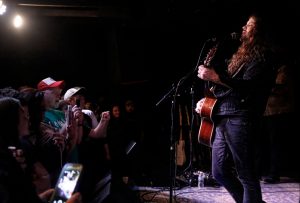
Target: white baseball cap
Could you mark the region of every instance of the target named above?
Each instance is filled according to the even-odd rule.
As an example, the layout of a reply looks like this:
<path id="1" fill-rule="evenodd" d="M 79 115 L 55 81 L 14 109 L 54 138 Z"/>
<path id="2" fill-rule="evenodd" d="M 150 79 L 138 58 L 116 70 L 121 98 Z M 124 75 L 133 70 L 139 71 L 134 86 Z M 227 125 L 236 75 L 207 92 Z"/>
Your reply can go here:
<path id="1" fill-rule="evenodd" d="M 68 100 L 69 99 L 76 94 L 78 94 L 78 93 L 83 91 L 86 89 L 83 87 L 74 87 L 69 89 L 65 92 L 64 96 L 64 100 Z"/>

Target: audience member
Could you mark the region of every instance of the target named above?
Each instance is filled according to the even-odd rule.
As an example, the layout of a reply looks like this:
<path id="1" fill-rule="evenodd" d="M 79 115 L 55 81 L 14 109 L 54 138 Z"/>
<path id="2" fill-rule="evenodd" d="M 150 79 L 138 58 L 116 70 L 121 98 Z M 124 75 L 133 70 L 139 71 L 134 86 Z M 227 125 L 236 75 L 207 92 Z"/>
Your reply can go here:
<path id="1" fill-rule="evenodd" d="M 25 86 L 20 88 L 20 91 L 10 88 L 4 88 L 0 90 L 0 96 L 9 96 L 20 100 L 21 105 L 24 112 L 26 116 L 23 117 L 24 122 L 20 122 L 19 126 L 21 147 L 24 155 L 26 158 L 26 168 L 25 172 L 32 177 L 32 180 L 38 193 L 42 192 L 50 188 L 50 179 L 48 171 L 45 168 L 39 161 L 37 157 L 38 152 L 37 141 L 40 136 L 40 124 L 44 110 L 42 103 L 43 103 L 43 95 L 35 89 L 30 87 Z"/>
<path id="2" fill-rule="evenodd" d="M 59 175 L 61 169 L 65 162 L 68 153 L 65 149 L 65 143 L 67 135 L 67 130 L 65 122 L 65 115 L 63 111 L 57 110 L 59 99 L 60 101 L 60 96 L 65 84 L 64 80 L 56 81 L 49 77 L 40 81 L 37 86 L 37 89 L 44 94 L 44 101 L 45 111 L 43 119 L 40 126 L 42 135 L 39 141 L 40 148 L 39 159 L 46 168 L 50 175 L 51 179 L 51 185 L 54 186 Z"/>
<path id="3" fill-rule="evenodd" d="M 124 105 L 125 111 L 123 117 L 126 123 L 127 134 L 127 138 L 131 143 L 134 142 L 135 144 L 133 148 L 131 150 L 128 155 L 128 162 L 130 162 L 131 169 L 129 170 L 131 174 L 130 176 L 137 181 L 141 178 L 143 172 L 144 160 L 144 135 L 144 122 L 143 118 L 137 108 L 137 106 L 133 99 L 128 99 L 126 100 L 125 101 L 125 107 Z"/>
<path id="4" fill-rule="evenodd" d="M 80 123 L 78 127 L 82 130 L 82 136 L 77 144 L 78 152 L 78 161 L 84 165 L 85 171 L 83 175 L 82 188 L 81 192 L 84 200 L 88 201 L 93 198 L 95 187 L 98 182 L 107 174 L 109 170 L 108 163 L 109 150 L 106 141 L 107 131 L 107 127 L 109 122 L 110 116 L 108 111 L 102 112 L 101 118 L 99 122 L 92 111 L 84 108 L 86 103 L 87 90 L 83 87 L 74 87 L 67 90 L 64 95 L 63 99 L 70 105 L 74 108 L 79 108 L 81 113 L 83 117 L 82 123 Z"/>
<path id="5" fill-rule="evenodd" d="M 263 154 L 267 154 L 267 160 L 263 162 L 268 164 L 266 170 L 266 176 L 264 179 L 264 183 L 275 183 L 279 182 L 281 173 L 283 168 L 283 159 L 286 154 L 283 149 L 288 149 L 283 145 L 288 144 L 283 142 L 285 136 L 289 136 L 293 134 L 293 128 L 294 126 L 293 121 L 295 109 L 295 99 L 293 74 L 291 65 L 282 65 L 278 70 L 276 82 L 269 97 L 263 119 L 263 133 L 267 140 L 265 149 Z"/>
<path id="6" fill-rule="evenodd" d="M 129 154 L 131 149 L 135 143 L 130 137 L 128 126 L 126 121 L 122 115 L 120 105 L 116 104 L 113 104 L 110 109 L 111 114 L 111 118 L 108 126 L 107 135 L 109 149 L 111 156 L 111 194 L 108 199 L 112 202 L 117 202 L 121 203 L 130 202 L 130 203 L 137 202 L 138 199 L 131 187 L 132 185 L 130 182 L 133 175 L 132 167 L 132 163 L 130 162 L 128 154 Z"/>
<path id="7" fill-rule="evenodd" d="M 127 184 L 128 180 L 128 163 L 126 163 L 126 149 L 129 142 L 127 135 L 127 131 L 126 126 L 124 119 L 124 118 L 121 117 L 120 106 L 116 104 L 113 104 L 110 110 L 111 114 L 111 118 L 108 127 L 107 135 L 108 143 L 111 159 L 112 181 L 112 187 L 120 187 L 120 185 Z"/>
<path id="8" fill-rule="evenodd" d="M 31 179 L 24 171 L 24 163 L 26 166 L 26 161 L 22 154 L 21 145 L 19 137 L 23 131 L 21 131 L 20 125 L 25 126 L 24 122 L 28 122 L 28 116 L 21 105 L 19 100 L 11 97 L 0 97 L 0 128 L 2 133 L 0 135 L 0 193 L 0 202 L 15 203 L 23 202 L 40 203 L 48 201 L 53 191 L 52 189 L 46 191 L 38 195 L 31 181 Z M 66 203 L 80 203 L 80 194 L 76 192 Z"/>

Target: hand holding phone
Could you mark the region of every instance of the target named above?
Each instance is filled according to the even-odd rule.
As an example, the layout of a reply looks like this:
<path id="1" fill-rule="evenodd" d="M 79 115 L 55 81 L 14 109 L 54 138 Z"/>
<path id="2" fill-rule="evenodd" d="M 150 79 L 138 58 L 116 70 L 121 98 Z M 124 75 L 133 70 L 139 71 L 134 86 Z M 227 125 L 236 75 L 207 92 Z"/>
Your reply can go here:
<path id="1" fill-rule="evenodd" d="M 79 179 L 80 179 L 83 167 L 81 164 L 73 163 L 68 163 L 64 165 L 63 169 L 62 169 L 58 180 L 55 187 L 55 190 L 49 202 L 52 203 L 64 203 L 69 199 L 70 199 L 74 191 L 76 191 L 78 184 Z"/>

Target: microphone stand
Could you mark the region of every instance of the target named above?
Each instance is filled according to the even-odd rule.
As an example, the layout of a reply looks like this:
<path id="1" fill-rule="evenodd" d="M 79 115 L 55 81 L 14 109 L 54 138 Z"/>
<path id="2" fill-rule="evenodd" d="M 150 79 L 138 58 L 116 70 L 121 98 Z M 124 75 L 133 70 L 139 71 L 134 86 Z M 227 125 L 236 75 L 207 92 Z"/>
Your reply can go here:
<path id="1" fill-rule="evenodd" d="M 191 100 L 191 119 L 189 133 L 189 155 L 190 159 L 189 160 L 189 164 L 184 171 L 185 174 L 188 169 L 190 170 L 188 174 L 188 182 L 189 186 L 192 186 L 193 176 L 193 157 L 194 153 L 193 146 L 193 141 L 192 137 L 194 133 L 194 125 L 195 115 L 193 109 L 195 105 L 195 97 L 194 86 L 192 85 L 190 90 Z"/>
<path id="2" fill-rule="evenodd" d="M 161 102 L 172 95 L 173 97 L 172 101 L 171 102 L 171 119 L 170 140 L 170 149 L 169 147 L 170 153 L 170 185 L 169 202 L 172 203 L 173 199 L 173 188 L 175 184 L 175 164 L 176 166 L 175 159 L 175 153 L 174 124 L 174 118 L 176 103 L 176 98 L 179 88 L 186 80 L 188 78 L 195 72 L 197 71 L 203 51 L 207 43 L 207 42 L 211 41 L 210 39 L 206 40 L 202 47 L 197 63 L 195 68 L 177 82 L 177 83 L 176 87 L 173 82 L 172 87 L 156 104 L 156 106 L 160 105 Z M 191 128 L 192 126 L 192 122 L 191 122 Z M 191 92 L 193 93 L 193 89 Z M 192 105 L 194 105 L 193 102 Z M 194 108 L 194 106 L 191 107 Z M 189 158 L 192 159 L 192 158 L 193 157 Z"/>
<path id="3" fill-rule="evenodd" d="M 169 199 L 170 203 L 172 203 L 173 199 L 173 188 L 175 184 L 175 168 L 176 164 L 175 159 L 175 148 L 174 129 L 174 118 L 176 103 L 176 97 L 178 93 L 178 90 L 179 88 L 182 84 L 188 77 L 192 72 L 186 76 L 182 78 L 178 81 L 176 86 L 173 84 L 171 89 L 156 103 L 156 106 L 158 106 L 161 102 L 167 98 L 172 95 L 173 98 L 171 102 L 171 121 L 170 140 L 170 149 L 169 147 L 170 153 L 170 188 Z"/>

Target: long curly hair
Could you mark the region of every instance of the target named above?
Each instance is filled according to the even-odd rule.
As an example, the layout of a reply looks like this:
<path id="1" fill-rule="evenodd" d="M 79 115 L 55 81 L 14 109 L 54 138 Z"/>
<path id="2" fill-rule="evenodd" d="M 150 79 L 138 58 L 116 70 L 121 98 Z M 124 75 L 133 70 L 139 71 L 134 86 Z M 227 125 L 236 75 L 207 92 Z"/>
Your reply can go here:
<path id="1" fill-rule="evenodd" d="M 242 43 L 235 54 L 234 54 L 229 62 L 228 67 L 228 73 L 232 76 L 242 65 L 247 64 L 254 60 L 256 60 L 260 61 L 265 60 L 265 53 L 271 48 L 270 46 L 271 44 L 269 36 L 268 27 L 266 20 L 257 14 L 253 14 L 249 16 L 249 20 L 250 18 L 254 19 L 254 23 L 255 22 L 253 31 L 251 33 L 253 40 L 242 40 Z"/>

